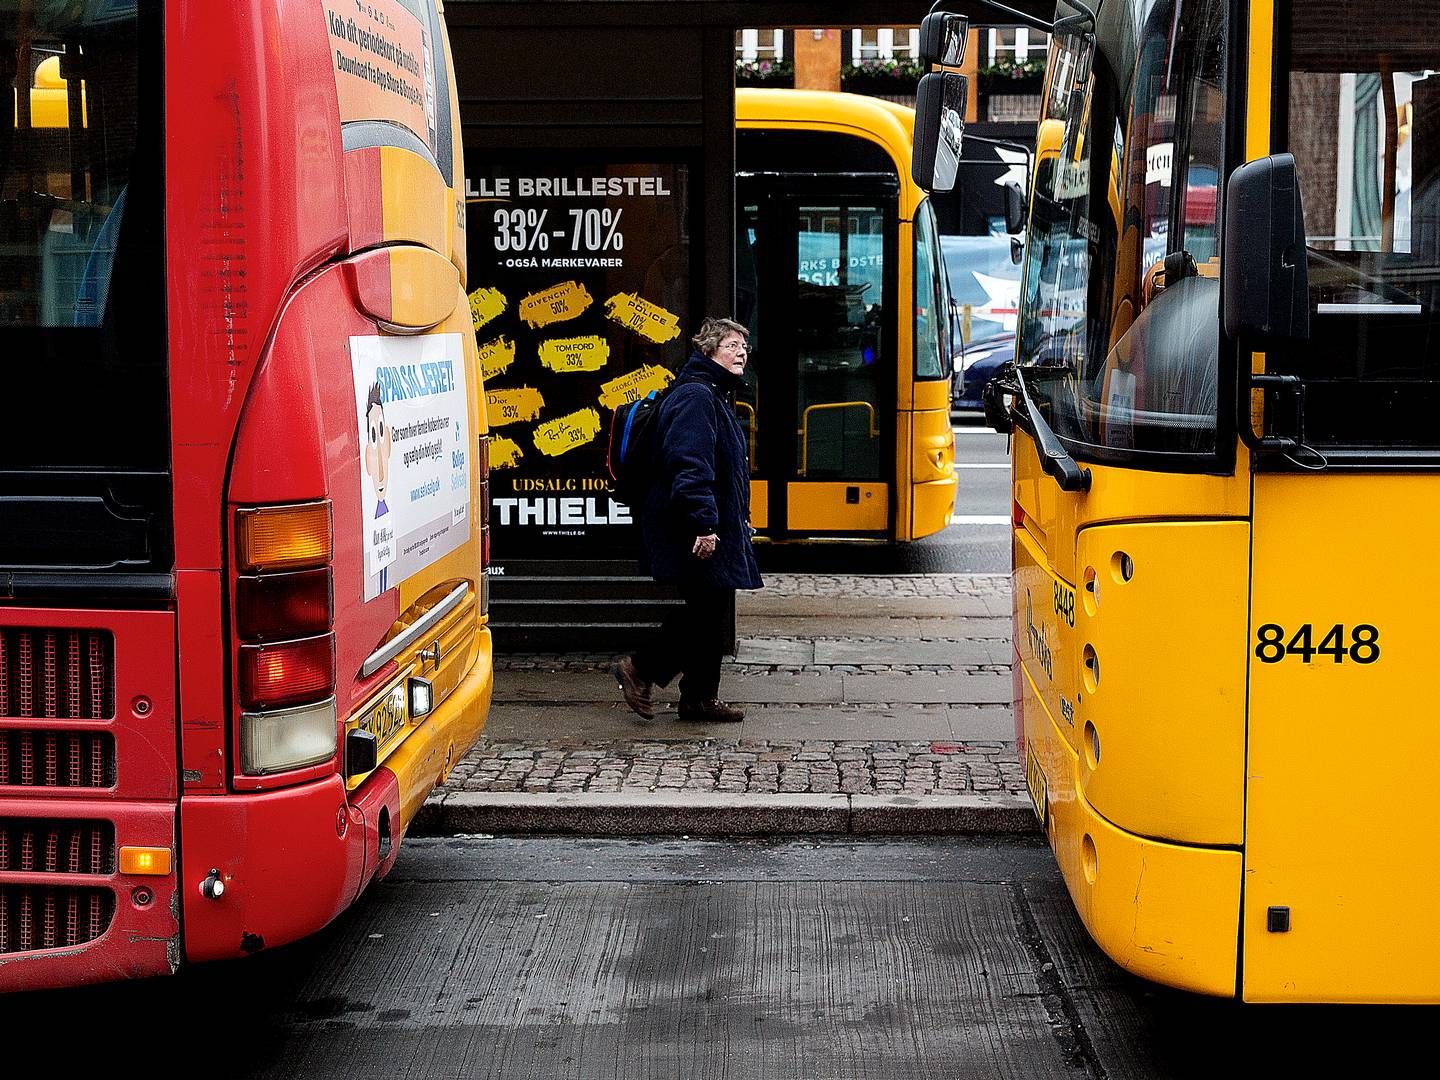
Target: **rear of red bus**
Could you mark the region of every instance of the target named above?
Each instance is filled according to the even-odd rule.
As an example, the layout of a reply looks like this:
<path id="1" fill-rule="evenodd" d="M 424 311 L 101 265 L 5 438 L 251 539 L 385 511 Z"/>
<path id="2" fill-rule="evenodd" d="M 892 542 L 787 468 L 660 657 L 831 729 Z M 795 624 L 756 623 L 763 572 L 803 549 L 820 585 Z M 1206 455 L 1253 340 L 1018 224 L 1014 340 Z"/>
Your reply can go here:
<path id="1" fill-rule="evenodd" d="M 0 436 L 0 992 L 166 973 L 188 961 L 244 956 L 320 929 L 392 866 L 403 830 L 482 728 L 492 686 L 484 571 L 488 534 L 483 394 L 465 293 L 463 189 L 457 102 L 443 19 L 437 0 L 261 0 L 239 5 L 122 0 L 0 0 L 0 60 L 15 91 L 10 124 L 0 123 L 0 354 L 5 420 Z"/>

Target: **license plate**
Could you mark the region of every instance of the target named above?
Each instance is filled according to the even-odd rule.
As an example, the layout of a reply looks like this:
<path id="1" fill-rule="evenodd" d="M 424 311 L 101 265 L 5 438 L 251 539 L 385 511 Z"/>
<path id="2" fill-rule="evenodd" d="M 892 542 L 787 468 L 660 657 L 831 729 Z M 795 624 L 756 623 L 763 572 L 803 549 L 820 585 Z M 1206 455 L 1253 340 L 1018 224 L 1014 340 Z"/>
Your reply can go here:
<path id="1" fill-rule="evenodd" d="M 393 689 L 363 713 L 356 724 L 357 730 L 368 731 L 375 737 L 380 755 L 398 738 L 405 728 L 408 719 L 407 696 L 403 684 Z"/>
<path id="2" fill-rule="evenodd" d="M 1045 775 L 1032 748 L 1027 745 L 1026 776 L 1026 786 L 1042 829 L 1047 825 L 1048 789 Z"/>

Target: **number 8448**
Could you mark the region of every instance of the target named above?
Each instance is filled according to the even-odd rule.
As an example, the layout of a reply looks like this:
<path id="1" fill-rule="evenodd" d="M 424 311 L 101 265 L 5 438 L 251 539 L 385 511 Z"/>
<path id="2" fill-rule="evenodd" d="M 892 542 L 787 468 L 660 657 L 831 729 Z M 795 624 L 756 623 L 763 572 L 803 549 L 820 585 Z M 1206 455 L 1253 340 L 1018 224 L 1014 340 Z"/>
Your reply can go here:
<path id="1" fill-rule="evenodd" d="M 1351 628 L 1347 639 L 1344 625 L 1336 624 L 1315 645 L 1315 632 L 1312 624 L 1302 624 L 1287 642 L 1285 629 L 1278 624 L 1270 623 L 1259 626 L 1254 654 L 1261 662 L 1269 664 L 1278 663 L 1288 657 L 1299 657 L 1303 663 L 1314 663 L 1316 657 L 1329 657 L 1336 665 L 1348 660 L 1361 665 L 1375 663 L 1380 657 L 1379 630 L 1372 624 L 1360 624 Z"/>

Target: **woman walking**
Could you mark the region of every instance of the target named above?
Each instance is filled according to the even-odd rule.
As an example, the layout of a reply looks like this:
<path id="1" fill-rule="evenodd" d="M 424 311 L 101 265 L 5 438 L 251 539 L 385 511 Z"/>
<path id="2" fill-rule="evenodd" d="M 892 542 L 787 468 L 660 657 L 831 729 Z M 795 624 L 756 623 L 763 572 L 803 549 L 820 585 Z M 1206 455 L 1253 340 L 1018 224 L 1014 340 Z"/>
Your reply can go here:
<path id="1" fill-rule="evenodd" d="M 626 702 L 640 716 L 653 719 L 652 687 L 680 676 L 680 719 L 726 723 L 743 720 L 744 713 L 719 700 L 720 673 L 735 590 L 762 588 L 749 526 L 749 468 L 744 432 L 734 412 L 734 397 L 748 360 L 747 329 L 730 319 L 707 318 L 693 340 L 696 348 L 661 402 L 655 423 L 658 471 L 638 514 L 646 562 L 656 582 L 677 585 L 685 606 L 670 609 L 653 641 L 618 663 L 615 674 Z"/>

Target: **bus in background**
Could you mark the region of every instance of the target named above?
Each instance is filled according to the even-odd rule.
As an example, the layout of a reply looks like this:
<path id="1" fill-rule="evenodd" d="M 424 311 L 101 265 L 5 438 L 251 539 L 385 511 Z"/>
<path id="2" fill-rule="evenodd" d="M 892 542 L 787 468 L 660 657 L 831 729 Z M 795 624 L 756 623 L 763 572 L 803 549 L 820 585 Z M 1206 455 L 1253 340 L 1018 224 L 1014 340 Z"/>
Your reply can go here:
<path id="1" fill-rule="evenodd" d="M 486 430 L 465 289 L 463 188 L 456 87 L 438 0 L 222 4 L 0 0 L 0 55 L 17 91 L 0 134 L 0 335 L 8 402 L 0 461 L 0 990 L 34 989 L 172 972 L 183 962 L 242 956 L 319 930 L 391 867 L 406 825 L 482 728 L 491 693 L 491 644 L 486 622 Z"/>
<path id="2" fill-rule="evenodd" d="M 1016 361 L 986 405 L 1000 429 L 1013 424 L 1015 703 L 1030 793 L 1075 905 L 1091 935 L 1124 968 L 1160 983 L 1256 1002 L 1440 1003 L 1435 837 L 1426 817 L 1440 730 L 1417 697 L 1434 665 L 1425 597 L 1438 577 L 1429 539 L 1437 526 L 1440 282 L 1440 85 L 1439 0 L 1369 7 L 1276 0 L 1106 0 L 1092 8 L 1067 0 L 1057 4 L 1040 140 L 1056 150 L 1040 154 L 1033 185 Z M 1383 776 L 1363 790 L 1333 780 L 1338 766 L 1349 776 Z"/>
<path id="3" fill-rule="evenodd" d="M 944 530 L 953 515 L 956 485 L 948 393 L 955 341 L 948 284 L 932 207 L 910 176 L 912 110 L 868 97 L 828 92 L 745 89 L 737 90 L 737 317 L 751 329 L 752 358 L 737 408 L 751 442 L 752 522 L 762 536 L 783 539 L 830 537 L 912 541 Z"/>

